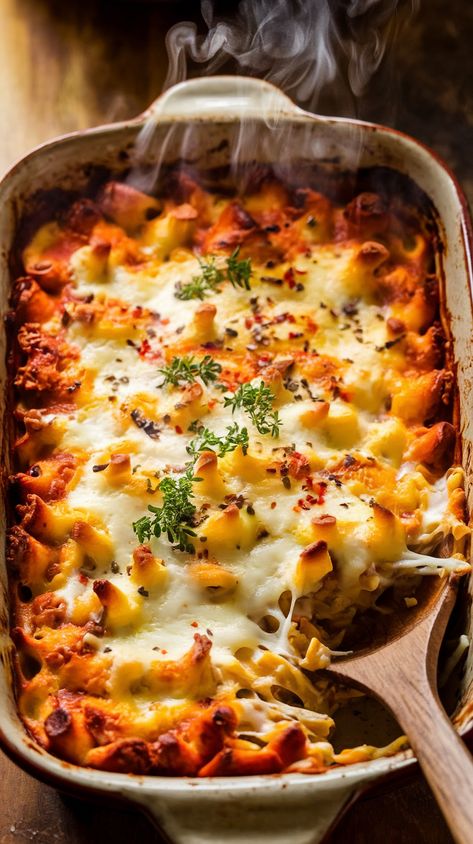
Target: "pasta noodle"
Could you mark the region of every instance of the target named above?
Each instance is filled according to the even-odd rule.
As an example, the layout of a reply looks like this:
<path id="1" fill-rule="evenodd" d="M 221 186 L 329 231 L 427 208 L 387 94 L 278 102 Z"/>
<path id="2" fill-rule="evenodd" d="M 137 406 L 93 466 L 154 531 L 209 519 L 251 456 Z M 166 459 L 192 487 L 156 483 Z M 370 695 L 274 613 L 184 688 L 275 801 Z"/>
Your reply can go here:
<path id="1" fill-rule="evenodd" d="M 468 570 L 461 552 L 467 536 L 462 470 L 452 463 L 456 435 L 450 413 L 453 382 L 439 310 L 434 237 L 422 217 L 395 197 L 362 192 L 343 205 L 310 188 L 292 188 L 266 172 L 244 196 L 206 189 L 182 169 L 159 198 L 148 196 L 121 182 L 108 182 L 93 200 L 82 198 L 35 230 L 23 251 L 24 276 L 15 282 L 10 323 L 15 327 L 11 351 L 17 432 L 11 488 L 17 509 L 7 544 L 15 603 L 13 637 L 17 651 L 18 703 L 26 728 L 44 748 L 73 763 L 111 771 L 198 776 L 304 771 L 311 774 L 394 751 L 400 746 L 348 748 L 337 754 L 329 740 L 335 709 L 353 693 L 336 688 L 322 675 L 333 654 L 350 646 L 360 618 L 411 604 L 421 575 Z M 449 536 L 451 557 L 439 559 L 434 551 Z"/>

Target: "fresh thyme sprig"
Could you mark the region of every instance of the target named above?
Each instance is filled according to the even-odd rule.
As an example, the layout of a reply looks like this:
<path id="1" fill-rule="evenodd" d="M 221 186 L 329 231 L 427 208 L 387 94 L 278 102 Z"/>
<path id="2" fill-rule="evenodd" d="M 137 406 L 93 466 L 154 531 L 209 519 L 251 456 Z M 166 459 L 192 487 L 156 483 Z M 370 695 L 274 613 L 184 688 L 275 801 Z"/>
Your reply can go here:
<path id="1" fill-rule="evenodd" d="M 227 278 L 234 287 L 240 287 L 249 290 L 251 289 L 251 285 L 250 280 L 252 272 L 251 260 L 250 258 L 238 260 L 240 248 L 238 246 L 227 260 L 226 265 L 226 270 Z"/>
<path id="2" fill-rule="evenodd" d="M 152 536 L 159 537 L 163 533 L 178 550 L 191 552 L 195 550 L 191 538 L 197 535 L 193 528 L 193 521 L 196 511 L 196 507 L 191 500 L 194 496 L 193 484 L 202 480 L 194 475 L 194 467 L 200 453 L 207 449 L 215 450 L 220 457 L 240 446 L 246 455 L 249 442 L 247 429 L 235 423 L 227 427 L 226 435 L 220 437 L 205 427 L 198 427 L 196 422 L 190 428 L 198 434 L 186 448 L 192 459 L 187 465 L 185 473 L 179 478 L 169 476 L 162 479 L 159 484 L 159 491 L 163 497 L 162 506 L 147 505 L 150 515 L 145 515 L 133 523 L 132 527 L 140 542 L 149 541 Z M 148 492 L 154 494 L 157 489 L 151 489 L 148 481 Z"/>
<path id="3" fill-rule="evenodd" d="M 168 384 L 176 386 L 184 382 L 193 383 L 199 376 L 206 386 L 211 382 L 215 382 L 222 369 L 221 365 L 209 355 L 205 355 L 199 362 L 192 356 L 174 357 L 169 365 L 158 369 L 158 371 L 164 376 L 164 380 L 161 386 Z"/>
<path id="4" fill-rule="evenodd" d="M 215 451 L 220 458 L 240 446 L 246 455 L 249 443 L 248 429 L 235 422 L 228 426 L 224 435 L 220 436 L 195 421 L 189 428 L 198 435 L 191 440 L 187 447 L 187 452 L 191 457 L 184 474 L 179 477 L 169 476 L 162 479 L 159 484 L 159 491 L 162 496 L 162 506 L 147 505 L 150 515 L 145 515 L 133 523 L 133 529 L 140 542 L 149 541 L 152 536 L 159 537 L 164 534 L 177 550 L 191 552 L 195 550 L 191 539 L 197 535 L 193 524 L 197 506 L 191 501 L 194 497 L 193 484 L 203 479 L 194 475 L 195 465 L 200 453 L 208 449 Z M 244 410 L 260 433 L 278 437 L 281 423 L 278 413 L 272 406 L 275 396 L 262 380 L 258 387 L 249 383 L 241 385 L 234 394 L 224 396 L 224 407 L 232 407 L 232 414 L 238 407 Z M 172 369 L 172 376 L 179 382 L 179 375 Z M 153 493 L 157 490 L 148 490 Z"/>
<path id="5" fill-rule="evenodd" d="M 192 485 L 202 479 L 193 475 L 194 463 L 192 463 L 180 478 L 166 477 L 159 483 L 159 490 L 163 497 L 162 507 L 149 505 L 148 510 L 152 515 L 145 515 L 133 523 L 133 529 L 141 543 L 150 540 L 153 535 L 157 537 L 164 533 L 170 542 L 179 550 L 193 552 L 195 548 L 189 538 L 197 535 L 193 529 L 192 522 L 196 512 L 196 507 L 191 500 L 194 496 Z"/>
<path id="6" fill-rule="evenodd" d="M 233 414 L 237 408 L 243 409 L 248 415 L 254 425 L 262 435 L 270 433 L 272 437 L 279 437 L 281 422 L 278 412 L 272 409 L 272 404 L 275 398 L 271 390 L 261 381 L 260 385 L 256 386 L 250 383 L 246 383 L 239 386 L 235 393 L 224 396 L 224 407 L 231 407 Z"/>
<path id="7" fill-rule="evenodd" d="M 241 446 L 243 453 L 247 453 L 249 442 L 248 432 L 246 427 L 240 428 L 238 423 L 234 423 L 226 428 L 226 433 L 223 437 L 217 435 L 206 427 L 194 428 L 199 435 L 192 440 L 187 447 L 187 451 L 195 460 L 201 452 L 207 450 L 216 451 L 219 457 L 223 457 L 226 454 L 233 451 L 239 446 Z"/>
<path id="8" fill-rule="evenodd" d="M 177 284 L 175 288 L 175 295 L 178 299 L 185 300 L 196 298 L 203 300 L 207 294 L 214 292 L 223 281 L 228 280 L 233 286 L 251 290 L 250 280 L 252 272 L 251 259 L 238 260 L 240 249 L 239 245 L 227 259 L 223 268 L 217 266 L 215 256 L 208 256 L 206 260 L 199 258 L 199 262 L 201 269 L 200 275 L 193 276 L 190 282 Z"/>
<path id="9" fill-rule="evenodd" d="M 218 285 L 225 280 L 225 275 L 223 270 L 217 267 L 215 256 L 209 256 L 206 260 L 199 258 L 199 262 L 201 270 L 200 275 L 193 276 L 190 282 L 177 284 L 175 290 L 175 294 L 178 299 L 187 300 L 195 298 L 204 299 L 207 293 L 214 292 Z"/>

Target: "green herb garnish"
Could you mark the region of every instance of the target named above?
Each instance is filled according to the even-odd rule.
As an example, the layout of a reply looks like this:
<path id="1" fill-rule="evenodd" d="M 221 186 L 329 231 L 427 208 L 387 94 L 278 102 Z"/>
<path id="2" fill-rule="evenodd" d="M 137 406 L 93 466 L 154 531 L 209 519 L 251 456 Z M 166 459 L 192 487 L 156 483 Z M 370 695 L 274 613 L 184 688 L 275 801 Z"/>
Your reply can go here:
<path id="1" fill-rule="evenodd" d="M 197 535 L 193 529 L 192 522 L 197 509 L 191 500 L 194 496 L 192 485 L 202 479 L 193 476 L 193 464 L 187 468 L 185 474 L 178 478 L 172 477 L 166 477 L 159 483 L 159 489 L 163 497 L 162 507 L 149 505 L 148 510 L 152 515 L 142 517 L 133 524 L 133 529 L 141 544 L 154 536 L 158 537 L 165 534 L 170 542 L 179 550 L 193 552 L 195 548 L 189 538 Z"/>
<path id="2" fill-rule="evenodd" d="M 209 355 L 205 355 L 199 362 L 192 356 L 174 357 L 170 364 L 157 370 L 165 377 L 162 386 L 169 384 L 176 386 L 184 382 L 193 383 L 199 376 L 206 386 L 211 382 L 215 382 L 222 369 L 221 365 Z"/>
<path id="3" fill-rule="evenodd" d="M 227 260 L 226 265 L 226 272 L 227 278 L 234 287 L 240 287 L 249 290 L 251 289 L 250 278 L 252 273 L 251 258 L 239 260 L 238 259 L 240 248 L 238 246 Z"/>
<path id="4" fill-rule="evenodd" d="M 182 300 L 187 300 L 195 298 L 204 299 L 207 293 L 214 292 L 218 285 L 225 280 L 225 275 L 223 271 L 217 267 L 215 256 L 209 256 L 206 260 L 199 258 L 199 262 L 201 270 L 200 275 L 193 276 L 191 281 L 183 284 L 179 282 L 176 286 L 175 293 L 176 297 Z"/>
<path id="5" fill-rule="evenodd" d="M 194 476 L 194 467 L 200 453 L 206 450 L 215 450 L 220 458 L 240 446 L 246 455 L 249 441 L 247 428 L 240 428 L 236 422 L 227 427 L 226 434 L 220 437 L 196 422 L 189 427 L 199 435 L 187 445 L 187 452 L 191 455 L 192 459 L 187 466 L 185 473 L 180 477 L 165 477 L 155 489 L 147 478 L 147 492 L 152 495 L 159 489 L 163 497 L 162 507 L 148 505 L 148 510 L 152 515 L 145 515 L 133 523 L 132 527 L 140 542 L 149 541 L 153 535 L 157 537 L 164 533 L 177 550 L 191 552 L 195 550 L 190 538 L 197 535 L 193 528 L 192 523 L 197 509 L 191 500 L 194 496 L 192 484 L 203 479 Z"/>
<path id="6" fill-rule="evenodd" d="M 216 291 L 219 284 L 228 279 L 234 288 L 239 287 L 250 290 L 250 278 L 252 273 L 251 260 L 247 259 L 238 260 L 240 249 L 239 245 L 226 261 L 223 269 L 217 266 L 215 256 L 208 256 L 206 260 L 199 258 L 199 262 L 201 269 L 200 275 L 193 276 L 190 282 L 176 284 L 175 295 L 178 299 L 185 300 L 196 298 L 203 300 L 206 295 Z"/>
<path id="7" fill-rule="evenodd" d="M 246 427 L 240 429 L 238 423 L 234 423 L 227 427 L 225 436 L 219 436 L 205 427 L 195 428 L 199 436 L 193 439 L 187 447 L 187 452 L 196 459 L 201 452 L 208 450 L 214 451 L 221 457 L 241 446 L 244 454 L 247 453 L 249 442 L 248 432 Z"/>
<path id="8" fill-rule="evenodd" d="M 262 381 L 258 387 L 250 383 L 241 384 L 234 394 L 224 396 L 224 407 L 231 407 L 233 414 L 237 408 L 241 408 L 248 414 L 252 422 L 261 435 L 270 433 L 272 437 L 278 437 L 281 424 L 281 420 L 277 411 L 273 411 L 272 406 L 275 397 L 271 390 Z"/>

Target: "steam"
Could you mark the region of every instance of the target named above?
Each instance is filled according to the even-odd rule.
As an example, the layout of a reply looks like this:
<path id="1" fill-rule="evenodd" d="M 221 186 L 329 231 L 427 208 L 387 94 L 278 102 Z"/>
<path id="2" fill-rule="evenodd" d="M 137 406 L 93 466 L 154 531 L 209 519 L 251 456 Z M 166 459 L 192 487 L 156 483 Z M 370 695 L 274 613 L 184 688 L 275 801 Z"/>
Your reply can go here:
<path id="1" fill-rule="evenodd" d="M 166 40 L 169 63 L 164 89 L 186 79 L 193 64 L 203 66 L 201 73 L 214 74 L 231 61 L 236 71 L 266 79 L 279 87 L 300 105 L 313 112 L 317 110 L 321 93 L 330 87 L 333 98 L 348 101 L 351 93 L 353 105 L 363 95 L 369 82 L 379 68 L 387 50 L 394 45 L 411 16 L 417 11 L 420 0 L 242 0 L 232 18 L 219 17 L 215 12 L 213 0 L 202 0 L 201 13 L 208 31 L 205 35 L 198 34 L 196 23 L 184 22 L 177 24 L 169 30 Z"/>
<path id="2" fill-rule="evenodd" d="M 194 22 L 181 22 L 170 28 L 166 38 L 169 63 L 164 90 L 195 75 L 212 75 L 220 72 L 262 78 L 274 84 L 299 105 L 309 111 L 347 116 L 366 116 L 366 105 L 374 96 L 368 87 L 383 65 L 386 80 L 390 62 L 385 60 L 418 7 L 420 0 L 242 0 L 231 16 L 219 15 L 216 10 L 218 0 L 201 0 L 201 12 L 206 31 L 200 32 Z M 326 132 L 316 131 L 313 123 L 300 128 L 295 135 L 268 97 L 268 111 L 261 114 L 259 124 L 247 120 L 243 113 L 236 131 L 229 140 L 233 180 L 241 185 L 241 165 L 245 160 L 284 161 L 283 168 L 293 167 L 295 150 L 302 159 L 338 155 Z M 154 189 L 163 164 L 171 158 L 196 162 L 206 130 L 191 121 L 188 126 L 169 125 L 163 132 L 158 101 L 149 120 L 140 134 L 135 151 L 135 167 L 130 177 L 131 183 L 144 190 Z M 344 157 L 350 166 L 356 166 L 360 151 L 361 133 L 353 124 L 344 138 Z M 394 83 L 390 79 L 387 90 L 381 86 L 383 102 L 390 103 Z"/>

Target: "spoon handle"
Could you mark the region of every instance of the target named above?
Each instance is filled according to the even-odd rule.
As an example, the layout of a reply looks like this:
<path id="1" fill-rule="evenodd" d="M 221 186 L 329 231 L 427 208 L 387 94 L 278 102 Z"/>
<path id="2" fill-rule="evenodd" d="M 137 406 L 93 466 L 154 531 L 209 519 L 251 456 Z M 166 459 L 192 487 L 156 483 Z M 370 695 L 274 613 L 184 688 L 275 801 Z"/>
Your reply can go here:
<path id="1" fill-rule="evenodd" d="M 395 716 L 409 740 L 457 844 L 473 844 L 473 758 L 453 726 L 440 702 L 437 691 L 437 670 L 439 649 L 456 594 L 456 585 L 454 581 L 445 583 L 441 594 L 434 607 L 417 621 L 406 634 L 367 654 L 336 662 L 329 668 L 329 673 L 346 683 L 357 686 L 375 695 Z"/>
<path id="2" fill-rule="evenodd" d="M 389 697 L 389 706 L 407 735 L 428 782 L 457 844 L 473 844 L 473 758 L 446 714 L 439 700 L 436 692 L 425 677 L 425 683 L 406 685 Z"/>
<path id="3" fill-rule="evenodd" d="M 415 652 L 396 653 L 387 648 L 380 659 L 380 653 L 374 653 L 369 659 L 348 661 L 345 665 L 335 666 L 330 672 L 342 679 L 374 694 L 393 714 L 406 734 L 428 782 L 457 844 L 473 844 L 473 758 L 452 724 L 441 704 L 437 692 L 432 660 L 421 664 Z"/>

